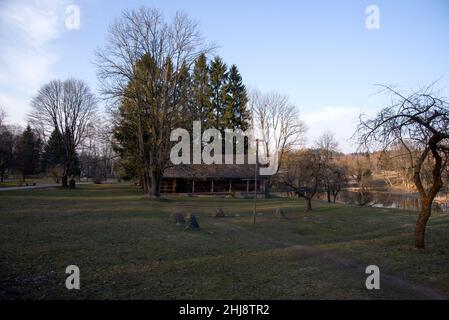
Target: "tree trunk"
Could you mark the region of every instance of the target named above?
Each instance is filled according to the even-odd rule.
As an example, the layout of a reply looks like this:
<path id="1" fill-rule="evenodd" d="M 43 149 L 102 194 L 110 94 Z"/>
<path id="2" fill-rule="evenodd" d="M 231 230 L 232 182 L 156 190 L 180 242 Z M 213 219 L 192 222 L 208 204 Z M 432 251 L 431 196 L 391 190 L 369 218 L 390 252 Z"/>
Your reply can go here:
<path id="1" fill-rule="evenodd" d="M 266 180 L 264 189 L 265 197 L 269 198 L 268 197 L 270 193 L 271 191 L 271 189 L 273 184 L 271 180 L 271 177 Z"/>
<path id="2" fill-rule="evenodd" d="M 438 151 L 438 144 L 442 137 L 435 135 L 429 140 L 429 148 L 423 151 L 414 169 L 414 179 L 415 185 L 420 195 L 421 205 L 421 210 L 416 224 L 415 233 L 415 247 L 421 250 L 425 249 L 425 238 L 426 226 L 431 214 L 432 204 L 436 196 L 443 186 L 443 182 L 441 177 L 442 171 L 443 160 Z M 428 192 L 425 191 L 420 175 L 423 164 L 429 152 L 431 152 L 435 162 L 432 174 L 433 178 L 432 186 Z"/>
<path id="3" fill-rule="evenodd" d="M 149 174 L 145 169 L 144 171 L 141 178 L 141 186 L 145 195 L 149 195 L 151 191 L 151 180 Z"/>
<path id="4" fill-rule="evenodd" d="M 425 249 L 425 238 L 426 226 L 429 219 L 431 215 L 431 203 L 428 203 L 428 201 L 426 201 L 422 203 L 421 210 L 418 219 L 416 223 L 415 232 L 415 246 L 416 248 L 421 250 Z"/>
<path id="5" fill-rule="evenodd" d="M 307 206 L 306 211 L 313 211 L 312 206 L 312 198 L 306 198 L 306 202 Z"/>
<path id="6" fill-rule="evenodd" d="M 1 170 L 0 178 L 0 182 L 3 183 L 4 182 L 4 178 L 5 172 L 4 170 Z"/>
<path id="7" fill-rule="evenodd" d="M 68 188 L 68 175 L 65 173 L 64 173 L 61 180 L 62 180 L 62 187 L 64 188 Z"/>
<path id="8" fill-rule="evenodd" d="M 64 165 L 64 167 L 62 177 L 62 187 L 65 188 L 69 188 L 69 178 L 70 162 L 69 162 Z"/>
<path id="9" fill-rule="evenodd" d="M 339 194 L 341 190 L 338 188 L 336 189 L 332 192 L 333 200 L 334 205 L 336 202 L 336 198 L 337 200 L 338 194 Z"/>
<path id="10" fill-rule="evenodd" d="M 331 194 L 330 187 L 328 187 L 327 190 L 327 199 L 328 203 L 331 203 Z"/>
<path id="11" fill-rule="evenodd" d="M 151 184 L 151 191 L 150 195 L 159 199 L 160 195 L 162 180 L 162 174 L 159 172 L 154 171 L 152 175 Z"/>
<path id="12" fill-rule="evenodd" d="M 363 191 L 361 190 L 359 190 L 358 195 L 358 201 L 360 206 L 365 206 L 366 202 L 365 199 L 365 195 Z"/>

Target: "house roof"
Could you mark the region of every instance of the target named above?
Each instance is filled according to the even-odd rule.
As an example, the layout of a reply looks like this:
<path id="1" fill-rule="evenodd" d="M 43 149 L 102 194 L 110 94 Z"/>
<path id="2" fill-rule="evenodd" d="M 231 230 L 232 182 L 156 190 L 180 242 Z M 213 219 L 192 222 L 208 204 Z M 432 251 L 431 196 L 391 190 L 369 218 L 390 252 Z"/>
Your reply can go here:
<path id="1" fill-rule="evenodd" d="M 203 179 L 212 178 L 219 179 L 217 178 L 230 179 L 254 179 L 255 171 L 255 164 L 244 164 L 240 165 L 236 164 L 227 165 L 227 164 L 218 165 L 218 164 L 207 165 L 201 164 L 203 165 L 178 165 L 170 167 L 164 171 L 164 178 L 190 178 Z"/>

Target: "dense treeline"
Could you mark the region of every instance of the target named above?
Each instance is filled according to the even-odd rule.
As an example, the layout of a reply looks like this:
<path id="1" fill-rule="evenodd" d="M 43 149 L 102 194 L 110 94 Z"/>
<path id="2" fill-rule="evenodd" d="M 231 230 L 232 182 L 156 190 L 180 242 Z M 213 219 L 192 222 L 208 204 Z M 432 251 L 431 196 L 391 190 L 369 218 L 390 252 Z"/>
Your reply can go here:
<path id="1" fill-rule="evenodd" d="M 24 182 L 27 176 L 34 175 L 42 172 L 42 141 L 29 125 L 23 132 L 16 133 L 17 128 L 10 127 L 3 123 L 0 127 L 0 181 L 4 183 L 5 175 L 12 172 L 17 172 L 21 177 Z"/>
<path id="2" fill-rule="evenodd" d="M 247 93 L 238 69 L 235 65 L 229 67 L 217 56 L 211 61 L 206 60 L 208 55 L 214 49 L 204 41 L 197 24 L 185 15 L 179 13 L 170 21 L 165 21 L 160 11 L 143 7 L 137 10 L 125 11 L 110 29 L 107 45 L 97 53 L 97 67 L 103 95 L 113 101 L 113 113 L 115 149 L 120 156 L 120 166 L 127 177 L 139 177 L 145 194 L 159 196 L 164 171 L 170 164 L 169 157 L 172 144 L 170 137 L 172 130 L 179 128 L 192 129 L 192 121 L 201 121 L 203 129 L 216 128 L 223 132 L 227 128 L 247 130 L 250 116 L 247 110 Z"/>
<path id="3" fill-rule="evenodd" d="M 18 180 L 22 183 L 26 183 L 27 178 L 37 178 L 48 177 L 53 179 L 57 183 L 61 183 L 64 175 L 64 165 L 67 161 L 64 144 L 66 139 L 55 129 L 45 142 L 40 132 L 29 125 L 23 131 L 17 126 L 8 125 L 4 122 L 0 127 L 0 182 L 5 182 L 6 178 L 19 177 Z M 90 178 L 97 182 L 100 182 L 115 176 L 113 169 L 113 160 L 112 147 L 107 145 L 110 143 L 102 143 L 96 137 L 92 137 L 96 142 L 89 145 L 85 145 L 73 154 L 67 171 L 69 180 L 84 178 Z"/>
<path id="4" fill-rule="evenodd" d="M 201 54 L 196 60 L 192 70 L 182 69 L 185 74 L 182 81 L 178 86 L 186 93 L 183 99 L 184 105 L 179 108 L 177 125 L 191 131 L 193 121 L 200 121 L 202 131 L 212 128 L 219 129 L 223 134 L 225 129 L 240 129 L 244 131 L 250 127 L 250 114 L 247 108 L 247 93 L 237 66 L 232 65 L 229 69 L 220 57 L 216 57 L 209 63 L 205 54 Z M 126 178 L 139 178 L 147 194 L 150 189 L 151 179 L 145 174 L 145 164 L 149 165 L 147 156 L 150 151 L 150 126 L 143 123 L 152 120 L 146 118 L 145 112 L 139 113 L 138 106 L 129 98 L 125 98 L 114 115 L 114 149 L 120 156 L 118 167 Z M 147 70 L 152 63 L 148 62 L 144 64 L 139 64 L 140 68 Z M 129 86 L 129 91 L 136 87 L 134 83 Z M 149 58 L 145 56 L 144 60 Z"/>

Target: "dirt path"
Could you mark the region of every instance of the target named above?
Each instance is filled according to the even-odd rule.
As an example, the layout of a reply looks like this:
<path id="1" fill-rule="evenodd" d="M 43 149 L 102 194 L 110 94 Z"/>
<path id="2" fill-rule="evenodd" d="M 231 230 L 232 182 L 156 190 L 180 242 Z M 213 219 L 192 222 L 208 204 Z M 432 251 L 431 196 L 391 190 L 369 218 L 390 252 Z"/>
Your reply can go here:
<path id="1" fill-rule="evenodd" d="M 58 188 L 62 185 L 60 184 L 39 184 L 41 185 L 31 186 L 24 186 L 12 187 L 8 187 L 0 188 L 0 192 L 5 191 L 16 191 L 25 190 L 44 189 L 51 189 Z M 77 185 L 82 185 L 91 184 L 91 182 L 78 182 Z"/>
<path id="2" fill-rule="evenodd" d="M 353 259 L 342 257 L 329 250 L 310 245 L 299 245 L 291 242 L 274 239 L 249 230 L 241 226 L 229 223 L 226 223 L 227 226 L 237 231 L 244 232 L 260 241 L 281 246 L 281 250 L 293 250 L 298 253 L 298 255 L 323 259 L 327 259 L 333 262 L 336 267 L 356 272 L 359 274 L 365 274 L 365 269 L 367 265 Z M 433 288 L 427 285 L 421 284 L 392 274 L 386 273 L 381 270 L 381 281 L 386 282 L 390 285 L 402 290 L 408 290 L 416 293 L 425 299 L 438 300 L 449 300 L 449 294 L 446 293 Z M 216 222 L 217 225 L 223 222 Z"/>
<path id="3" fill-rule="evenodd" d="M 41 185 L 32 186 L 28 186 L 10 187 L 0 188 L 0 192 L 7 191 L 27 190 L 40 189 L 47 189 L 56 188 L 60 186 L 60 184 L 43 184 Z"/>

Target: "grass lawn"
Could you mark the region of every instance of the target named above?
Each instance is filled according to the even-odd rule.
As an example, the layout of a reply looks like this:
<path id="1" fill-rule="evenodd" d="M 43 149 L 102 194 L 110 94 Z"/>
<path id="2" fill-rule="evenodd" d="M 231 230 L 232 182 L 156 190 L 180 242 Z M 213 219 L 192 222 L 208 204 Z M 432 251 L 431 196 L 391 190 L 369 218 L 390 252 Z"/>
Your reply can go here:
<path id="1" fill-rule="evenodd" d="M 434 215 L 430 221 L 428 233 L 428 249 L 422 253 L 413 248 L 413 228 L 417 213 L 399 210 L 354 207 L 315 202 L 315 212 L 305 213 L 303 200 L 291 199 L 268 199 L 259 201 L 259 213 L 256 225 L 252 224 L 252 200 L 213 198 L 171 197 L 158 201 L 145 199 L 134 187 L 124 185 L 83 185 L 74 190 L 31 190 L 0 192 L 0 299 L 32 299 L 82 299 L 86 298 L 109 299 L 141 298 L 146 299 L 379 299 L 436 298 L 449 296 L 449 215 Z M 176 212 L 197 214 L 202 231 L 197 232 L 185 231 L 170 220 L 169 215 Z M 381 290 L 368 291 L 365 287 L 365 267 L 372 264 L 379 265 L 381 272 Z M 65 267 L 74 264 L 81 270 L 81 290 L 68 291 L 65 287 Z M 211 212 L 221 206 L 229 217 L 217 219 L 211 218 Z M 282 207 L 290 219 L 286 220 L 274 217 L 275 208 Z"/>

